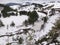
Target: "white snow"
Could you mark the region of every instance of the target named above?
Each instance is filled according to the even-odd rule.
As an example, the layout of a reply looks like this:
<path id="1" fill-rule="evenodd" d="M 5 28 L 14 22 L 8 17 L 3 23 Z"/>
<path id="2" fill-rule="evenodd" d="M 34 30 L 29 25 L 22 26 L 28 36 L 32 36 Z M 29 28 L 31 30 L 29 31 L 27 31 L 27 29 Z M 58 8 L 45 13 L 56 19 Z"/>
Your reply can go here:
<path id="1" fill-rule="evenodd" d="M 44 45 L 47 45 L 47 42 L 45 41 L 41 43 Z"/>
<path id="2" fill-rule="evenodd" d="M 33 10 L 35 6 L 34 5 L 31 5 L 27 6 L 20 8 L 20 11 L 33 11 Z"/>
<path id="3" fill-rule="evenodd" d="M 0 45 L 6 45 L 6 44 L 8 41 L 8 37 L 3 37 L 1 38 L 0 39 Z"/>
<path id="4" fill-rule="evenodd" d="M 44 9 L 54 5 L 55 4 L 48 4 L 47 6 L 43 7 Z"/>
<path id="5" fill-rule="evenodd" d="M 45 28 L 40 31 L 36 32 L 34 37 L 36 40 L 40 39 L 50 32 L 50 31 L 54 25 L 54 24 L 59 17 L 60 14 L 56 14 L 56 15 L 51 16 L 51 19 L 50 17 L 44 27 Z"/>
<path id="6" fill-rule="evenodd" d="M 51 45 L 55 45 L 55 43 L 51 43 L 53 44 L 49 44 Z"/>
<path id="7" fill-rule="evenodd" d="M 2 17 L 2 18 L 0 18 L 0 20 L 2 20 L 3 24 L 5 25 L 5 27 L 0 27 L 0 36 L 2 35 L 11 34 L 12 33 L 14 34 L 20 30 L 20 32 L 23 32 L 23 30 L 22 29 L 28 29 L 28 28 L 31 28 L 35 30 L 35 32 L 31 32 L 31 31 L 29 31 L 30 34 L 25 35 L 25 34 L 21 34 L 21 35 L 19 35 L 20 37 L 23 38 L 24 41 L 23 41 L 23 44 L 22 45 L 26 45 L 27 44 L 27 41 L 28 43 L 34 43 L 34 39 L 36 39 L 36 42 L 37 40 L 42 38 L 51 31 L 52 27 L 54 26 L 54 23 L 56 22 L 56 20 L 58 20 L 60 16 L 59 15 L 60 15 L 59 13 L 54 15 L 53 16 L 49 17 L 49 19 L 48 19 L 47 23 L 44 24 L 44 28 L 42 30 L 40 30 L 41 26 L 44 23 L 43 20 L 41 20 L 41 18 L 46 17 L 46 14 L 43 13 L 37 12 L 39 16 L 38 21 L 37 21 L 34 23 L 34 26 L 31 25 L 28 25 L 28 27 L 27 27 L 23 25 L 23 23 L 25 20 L 28 20 L 29 17 L 25 15 L 21 15 L 21 16 L 10 16 L 10 17 L 6 17 L 6 18 L 4 18 Z M 14 41 L 12 39 L 14 37 L 14 39 L 16 39 L 18 35 L 15 35 L 13 37 L 9 37 L 7 36 L 8 37 L 4 36 L 4 37 L 0 37 L 0 45 L 6 45 L 6 43 L 8 43 L 8 42 L 10 43 Z M 36 7 L 34 5 L 27 6 L 20 9 L 17 8 L 21 6 L 18 5 L 11 6 L 11 8 L 19 10 L 19 11 L 24 11 L 25 10 L 25 11 L 33 11 L 33 8 Z M 31 40 L 31 42 L 30 41 L 28 42 L 28 40 L 30 38 L 29 35 L 33 36 L 33 38 L 34 38 L 33 40 Z M 10 25 L 12 23 L 12 21 L 15 23 L 15 27 L 12 27 Z M 59 7 L 60 2 L 58 5 L 56 4 L 57 6 L 54 7 L 54 8 Z M 46 45 L 47 43 L 46 41 L 42 43 L 44 43 L 44 45 Z M 49 45 L 55 45 L 54 43 Z M 7 25 L 8 25 L 8 29 L 7 29 Z M 17 45 L 16 43 L 15 45 Z M 38 3 L 38 2 L 35 2 Z M 39 30 L 37 31 L 37 30 Z M 40 3 L 40 2 L 39 3 Z M 55 4 L 54 5 L 55 5 Z M 21 30 L 20 29 L 21 29 Z M 57 38 L 58 39 L 58 38 Z M 14 44 L 13 45 L 14 45 Z"/>
<path id="8" fill-rule="evenodd" d="M 51 8 L 60 8 L 60 3 L 48 3 L 48 5 L 55 5 Z"/>
<path id="9" fill-rule="evenodd" d="M 18 5 L 9 6 L 13 9 L 17 9 L 21 6 Z"/>
<path id="10" fill-rule="evenodd" d="M 41 18 L 42 17 L 46 17 L 46 14 L 39 12 L 37 12 L 39 17 Z"/>
<path id="11" fill-rule="evenodd" d="M 17 30 L 20 29 L 20 27 L 17 29 L 16 25 L 17 26 L 19 26 L 23 25 L 23 22 L 26 20 L 28 20 L 28 16 L 23 15 L 21 16 L 13 16 L 5 18 L 1 18 L 2 21 L 5 26 L 6 27 L 1 27 L 0 30 L 0 35 L 3 35 L 7 32 L 13 32 Z M 15 23 L 15 27 L 10 27 L 10 25 L 12 22 L 13 21 Z M 27 28 L 25 27 L 21 27 L 22 30 L 22 28 Z M 7 30 L 7 26 L 8 24 L 8 28 Z"/>

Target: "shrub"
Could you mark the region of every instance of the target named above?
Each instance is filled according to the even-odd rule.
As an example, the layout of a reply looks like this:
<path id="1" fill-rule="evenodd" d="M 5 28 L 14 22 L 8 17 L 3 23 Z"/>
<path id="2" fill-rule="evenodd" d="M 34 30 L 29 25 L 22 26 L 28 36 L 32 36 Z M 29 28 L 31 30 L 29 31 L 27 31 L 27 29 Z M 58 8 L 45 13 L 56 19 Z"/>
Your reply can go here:
<path id="1" fill-rule="evenodd" d="M 10 26 L 13 26 L 11 27 L 15 26 L 15 24 L 13 21 Z"/>
<path id="2" fill-rule="evenodd" d="M 1 18 L 1 13 L 0 16 Z"/>
<path id="3" fill-rule="evenodd" d="M 22 44 L 23 40 L 20 36 L 20 39 L 18 40 L 19 44 Z"/>
<path id="4" fill-rule="evenodd" d="M 43 17 L 42 20 L 44 20 L 44 23 L 47 22 L 48 18 L 49 17 Z"/>
<path id="5" fill-rule="evenodd" d="M 54 25 L 56 26 L 54 28 L 59 30 L 60 28 L 60 21 L 59 19 L 56 23 L 58 23 Z"/>
<path id="6" fill-rule="evenodd" d="M 4 26 L 3 22 L 0 20 L 0 27 Z"/>
<path id="7" fill-rule="evenodd" d="M 53 9 L 55 8 L 51 9 L 51 13 L 53 14 L 50 15 L 54 15 L 55 13 L 55 9 Z"/>
<path id="8" fill-rule="evenodd" d="M 20 11 L 20 13 L 19 11 L 20 15 L 27 15 L 27 11 Z"/>
<path id="9" fill-rule="evenodd" d="M 29 26 L 27 25 L 29 24 L 27 20 L 25 20 L 24 23 L 25 26 Z"/>
<path id="10" fill-rule="evenodd" d="M 10 15 L 7 14 L 7 12 L 12 11 L 16 11 L 14 10 L 8 6 L 4 5 L 3 4 L 4 10 L 3 8 L 2 12 L 4 19 L 5 17 L 9 17 Z"/>
<path id="11" fill-rule="evenodd" d="M 33 12 L 28 12 L 28 15 L 26 15 L 30 17 L 29 18 L 28 20 L 30 24 L 34 24 L 34 22 L 38 19 L 38 15 L 36 11 L 31 11 Z"/>
<path id="12" fill-rule="evenodd" d="M 9 43 L 5 44 L 8 45 L 12 45 Z"/>

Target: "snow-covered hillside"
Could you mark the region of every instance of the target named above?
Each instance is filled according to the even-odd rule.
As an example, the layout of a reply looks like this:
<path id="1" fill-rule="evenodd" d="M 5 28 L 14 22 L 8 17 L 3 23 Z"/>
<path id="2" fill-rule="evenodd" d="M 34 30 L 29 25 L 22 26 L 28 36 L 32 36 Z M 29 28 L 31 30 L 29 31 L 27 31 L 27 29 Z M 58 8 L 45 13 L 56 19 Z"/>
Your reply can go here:
<path id="1" fill-rule="evenodd" d="M 0 45 L 49 45 L 47 44 L 52 45 L 56 45 L 53 41 L 53 44 L 49 39 L 53 40 L 54 38 L 51 39 L 48 34 L 51 32 L 53 27 L 55 27 L 55 25 L 58 19 L 59 21 L 60 17 L 60 11 L 58 10 L 57 9 L 57 8 L 60 9 L 59 5 L 60 7 L 60 3 L 48 3 L 44 5 L 37 2 L 38 3 L 34 2 L 30 2 L 32 3 L 28 2 L 26 4 L 26 2 L 22 4 L 16 4 L 18 3 L 15 4 L 11 3 L 14 5 L 11 5 L 5 4 L 5 7 L 4 8 L 7 6 L 10 8 L 8 9 L 12 9 L 10 10 L 7 9 L 7 12 L 6 9 L 1 10 L 3 11 L 0 11 L 1 12 L 0 15 Z M 45 39 L 45 37 L 49 37 L 47 42 Z M 60 42 L 56 42 L 56 43 L 60 43 Z M 59 13 L 56 13 L 57 12 Z"/>

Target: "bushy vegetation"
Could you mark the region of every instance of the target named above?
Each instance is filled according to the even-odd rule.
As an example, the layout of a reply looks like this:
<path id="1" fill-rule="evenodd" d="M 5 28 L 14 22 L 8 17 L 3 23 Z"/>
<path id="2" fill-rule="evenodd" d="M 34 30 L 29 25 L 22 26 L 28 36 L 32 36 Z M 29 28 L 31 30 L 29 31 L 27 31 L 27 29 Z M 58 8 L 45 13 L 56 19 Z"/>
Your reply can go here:
<path id="1" fill-rule="evenodd" d="M 18 38 L 20 39 L 18 40 L 19 44 L 22 44 L 23 40 L 22 38 Z"/>
<path id="2" fill-rule="evenodd" d="M 7 17 L 11 16 L 7 14 L 7 12 L 12 11 L 16 11 L 14 10 L 8 6 L 6 5 L 0 4 L 0 6 L 4 7 L 4 9 L 2 11 L 3 17 Z"/>
<path id="3" fill-rule="evenodd" d="M 14 27 L 15 25 L 15 23 L 13 21 L 10 26 Z"/>
<path id="4" fill-rule="evenodd" d="M 55 13 L 55 9 L 53 9 L 55 8 L 51 9 L 51 15 L 54 15 Z"/>
<path id="5" fill-rule="evenodd" d="M 4 26 L 3 22 L 0 20 L 0 27 Z"/>
<path id="6" fill-rule="evenodd" d="M 8 45 L 12 45 L 9 43 L 5 44 Z"/>
<path id="7" fill-rule="evenodd" d="M 26 19 L 24 23 L 25 25 L 26 26 L 29 24 L 34 24 L 35 20 L 36 22 L 38 18 L 39 18 L 37 12 L 35 11 L 29 12 L 31 11 L 27 12 L 26 13 L 29 18 L 27 21 Z"/>
<path id="8" fill-rule="evenodd" d="M 10 15 L 15 16 L 13 15 L 18 16 L 12 12 L 7 14 L 10 16 Z"/>
<path id="9" fill-rule="evenodd" d="M 45 24 L 47 22 L 48 18 L 49 17 L 43 17 L 42 19 L 44 22 Z"/>
<path id="10" fill-rule="evenodd" d="M 36 11 L 31 11 L 33 12 L 28 12 L 28 15 L 26 15 L 30 17 L 29 18 L 28 20 L 29 24 L 34 24 L 34 22 L 38 19 L 38 15 Z"/>
<path id="11" fill-rule="evenodd" d="M 20 11 L 20 13 L 19 11 L 20 15 L 27 15 L 28 12 L 26 11 Z"/>
<path id="12" fill-rule="evenodd" d="M 1 15 L 0 13 L 0 17 L 1 19 Z"/>
<path id="13" fill-rule="evenodd" d="M 28 26 L 29 24 L 27 20 L 25 20 L 24 23 L 25 26 Z"/>
<path id="14" fill-rule="evenodd" d="M 60 20 L 58 20 L 55 25 L 56 26 L 52 28 L 55 28 L 53 29 L 60 30 Z"/>

